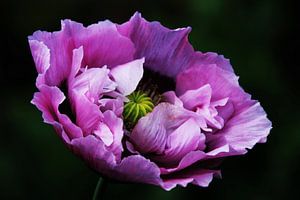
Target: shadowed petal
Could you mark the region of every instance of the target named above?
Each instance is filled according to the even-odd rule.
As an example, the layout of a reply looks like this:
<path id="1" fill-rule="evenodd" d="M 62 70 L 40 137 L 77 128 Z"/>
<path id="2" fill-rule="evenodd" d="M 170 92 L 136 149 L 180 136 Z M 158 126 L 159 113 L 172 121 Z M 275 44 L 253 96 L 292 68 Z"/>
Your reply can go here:
<path id="1" fill-rule="evenodd" d="M 199 186 L 203 187 L 207 187 L 212 180 L 214 176 L 220 176 L 220 172 L 215 170 L 195 169 L 191 170 L 190 170 L 183 172 L 185 173 L 179 173 L 175 175 L 168 177 L 169 178 L 164 178 L 162 187 L 166 190 L 168 191 L 172 189 L 178 185 L 183 186 L 181 187 L 186 187 L 188 183 L 192 183 Z"/>
<path id="2" fill-rule="evenodd" d="M 192 46 L 188 42 L 188 35 L 191 29 L 189 28 L 185 28 L 173 30 L 168 29 L 163 26 L 158 22 L 149 22 L 142 18 L 140 13 L 135 13 L 135 14 L 130 20 L 130 21 L 118 26 L 118 29 L 121 34 L 131 39 L 135 45 L 136 49 L 135 57 L 138 58 L 145 57 L 145 66 L 154 71 L 158 72 L 162 74 L 170 77 L 174 77 L 177 73 L 187 66 L 194 52 Z"/>
<path id="3" fill-rule="evenodd" d="M 70 139 L 77 138 L 82 136 L 82 133 L 81 129 L 74 124 L 72 122 L 67 115 L 63 114 L 60 113 L 58 109 L 59 109 L 59 105 L 65 100 L 65 97 L 63 93 L 56 87 L 51 87 L 44 85 L 43 84 L 40 88 L 40 92 L 36 92 L 32 101 L 31 102 L 35 105 L 36 105 L 39 110 L 42 111 L 43 115 L 44 122 L 45 122 L 53 125 L 60 128 L 56 129 L 60 131 L 59 135 L 61 135 L 63 130 L 64 130 L 67 135 Z M 59 127 L 60 125 L 61 123 L 62 127 Z"/>

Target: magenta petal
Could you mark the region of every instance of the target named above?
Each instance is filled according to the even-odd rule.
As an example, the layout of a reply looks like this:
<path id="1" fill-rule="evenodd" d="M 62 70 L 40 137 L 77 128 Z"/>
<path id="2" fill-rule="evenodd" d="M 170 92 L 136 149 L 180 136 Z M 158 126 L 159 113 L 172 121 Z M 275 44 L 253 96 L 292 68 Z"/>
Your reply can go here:
<path id="1" fill-rule="evenodd" d="M 191 62 L 190 67 L 196 67 L 200 65 L 205 65 L 214 64 L 218 67 L 226 71 L 233 72 L 233 69 L 230 63 L 229 59 L 224 58 L 224 56 L 222 55 L 218 55 L 217 53 L 211 52 L 204 53 L 200 52 L 196 52 Z"/>
<path id="2" fill-rule="evenodd" d="M 204 150 L 205 144 L 205 138 L 204 134 L 201 133 L 199 126 L 193 119 L 189 119 L 171 133 L 169 135 L 167 141 L 167 146 L 164 155 L 158 156 L 157 160 L 160 160 L 160 162 L 166 163 L 169 165 L 177 164 L 185 155 L 192 151 L 197 150 L 200 146 L 203 148 L 199 150 Z M 199 143 L 202 143 L 201 146 Z"/>
<path id="3" fill-rule="evenodd" d="M 73 43 L 69 32 L 65 30 L 64 26 L 62 24 L 62 30 L 57 32 L 53 32 L 53 33 L 37 31 L 31 36 L 29 36 L 29 41 L 36 41 L 43 42 L 47 46 L 50 51 L 50 65 L 48 69 L 45 73 L 45 84 L 52 86 L 57 86 L 63 82 L 69 75 L 71 69 L 72 59 L 72 50 L 75 48 Z"/>
<path id="4" fill-rule="evenodd" d="M 70 92 L 76 92 L 76 95 L 84 95 L 92 102 L 97 102 L 100 96 L 103 92 L 104 90 L 104 86 L 108 84 L 108 82 L 112 82 L 111 81 L 108 76 L 109 70 L 105 67 L 101 68 L 94 68 L 88 69 L 86 70 L 75 78 L 71 83 L 69 87 Z"/>
<path id="5" fill-rule="evenodd" d="M 95 130 L 96 130 L 101 120 L 102 114 L 98 106 L 90 101 L 83 95 L 78 94 L 74 93 L 73 95 L 72 93 L 72 101 L 73 109 L 75 110 L 76 118 L 76 123 L 82 130 L 85 136 L 90 134 Z"/>
<path id="6" fill-rule="evenodd" d="M 233 117 L 227 122 L 225 127 L 216 134 L 224 137 L 230 146 L 236 151 L 243 153 L 245 153 L 247 149 L 251 149 L 256 143 L 260 142 L 264 142 L 270 131 L 271 127 L 271 122 L 267 119 L 266 114 L 262 107 L 261 107 L 259 103 L 256 103 L 251 106 L 245 109 L 241 112 Z"/>
<path id="7" fill-rule="evenodd" d="M 145 57 L 145 66 L 154 71 L 158 72 L 162 74 L 170 77 L 174 77 L 177 73 L 187 66 L 193 56 L 194 51 L 192 47 L 188 41 L 188 35 L 191 29 L 190 28 L 186 28 L 171 30 L 163 26 L 158 22 L 149 22 L 142 18 L 140 13 L 135 13 L 135 14 L 130 20 L 130 21 L 118 26 L 118 29 L 121 34 L 131 39 L 135 45 L 136 49 L 135 57 L 138 58 Z"/>
<path id="8" fill-rule="evenodd" d="M 113 142 L 112 143 L 107 149 L 115 154 L 117 160 L 118 162 L 121 158 L 121 154 L 123 150 L 122 142 L 123 134 L 123 123 L 122 119 L 117 117 L 114 112 L 107 110 L 109 111 L 104 112 L 103 115 L 103 120 L 102 118 L 103 123 L 107 126 L 112 134 L 113 138 Z"/>
<path id="9" fill-rule="evenodd" d="M 165 125 L 166 121 L 164 113 L 163 112 L 165 111 L 160 109 L 161 105 L 160 103 L 160 105 L 155 108 L 154 108 L 153 112 L 140 119 L 130 135 L 130 138 L 131 142 L 135 144 L 136 149 L 137 149 L 142 153 L 159 153 L 157 154 L 163 153 L 166 144 L 167 138 L 167 133 Z M 157 124 L 154 127 L 153 124 Z M 162 117 L 157 117 L 160 116 Z"/>
<path id="10" fill-rule="evenodd" d="M 143 68 L 144 58 L 136 60 L 122 65 L 117 66 L 112 69 L 111 69 L 110 73 L 114 80 L 117 84 L 117 88 L 119 92 L 126 96 L 132 93 L 136 88 L 143 75 Z"/>
<path id="11" fill-rule="evenodd" d="M 164 101 L 177 106 L 182 107 L 183 107 L 183 103 L 176 95 L 174 91 L 170 91 L 163 93 L 163 99 Z"/>
<path id="12" fill-rule="evenodd" d="M 220 176 L 220 172 L 219 171 L 209 170 L 199 169 L 196 169 L 192 170 L 186 171 L 183 173 L 179 173 L 173 176 L 168 177 L 163 180 L 164 181 L 162 187 L 166 190 L 168 191 L 172 189 L 178 185 L 181 185 L 182 187 L 186 187 L 188 183 L 192 183 L 199 186 L 203 187 L 207 187 L 212 180 L 214 176 Z"/>
<path id="13" fill-rule="evenodd" d="M 49 68 L 50 64 L 50 51 L 48 47 L 42 42 L 41 42 L 34 40 L 29 40 L 31 51 L 35 64 L 37 71 L 39 74 L 43 74 Z"/>
<path id="14" fill-rule="evenodd" d="M 82 138 L 74 139 L 71 144 L 74 153 L 81 157 L 93 168 L 100 173 L 109 177 L 112 178 L 123 181 L 135 182 L 139 182 L 153 184 L 158 185 L 161 183 L 160 174 L 159 168 L 153 163 L 143 157 L 139 155 L 135 155 L 124 158 L 120 163 L 116 162 L 116 158 L 112 152 L 108 151 L 102 141 L 91 135 Z"/>
<path id="15" fill-rule="evenodd" d="M 103 98 L 99 100 L 100 106 L 100 110 L 103 112 L 110 110 L 114 112 L 117 117 L 121 117 L 121 116 L 123 112 L 123 107 L 124 103 L 122 99 L 121 98 L 111 99 L 105 98 Z"/>
<path id="16" fill-rule="evenodd" d="M 89 164 L 92 168 L 101 173 L 107 175 L 109 175 L 110 171 L 116 166 L 116 159 L 113 153 L 109 151 L 106 150 L 105 145 L 101 140 L 92 135 L 87 136 L 79 138 L 72 140 L 71 145 L 71 147 L 74 153 L 79 156 Z"/>
<path id="17" fill-rule="evenodd" d="M 140 155 L 133 155 L 123 159 L 116 169 L 116 171 L 113 175 L 116 179 L 124 181 L 136 182 L 152 184 L 156 185 L 160 185 L 161 184 L 160 173 L 159 169 L 156 164 L 147 159 Z"/>
<path id="18" fill-rule="evenodd" d="M 193 110 L 198 106 L 203 107 L 208 107 L 210 104 L 212 90 L 209 84 L 208 84 L 194 90 L 190 90 L 186 91 L 183 95 L 179 97 L 183 104 L 186 109 Z"/>
<path id="19" fill-rule="evenodd" d="M 121 35 L 117 30 L 116 25 L 111 22 L 107 20 L 85 27 L 82 24 L 74 22 L 70 20 L 64 20 L 62 23 L 63 29 L 70 33 L 71 36 L 76 48 L 83 45 L 84 51 L 84 55 L 83 65 L 93 67 L 101 67 L 105 65 L 109 67 L 113 67 L 117 65 L 123 64 L 133 60 L 135 49 L 133 43 L 127 38 Z"/>
<path id="20" fill-rule="evenodd" d="M 40 87 L 40 92 L 35 93 L 32 102 L 43 113 L 43 118 L 45 122 L 53 125 L 60 131 L 59 135 L 63 134 L 62 131 L 64 131 L 70 139 L 81 137 L 82 137 L 82 133 L 81 129 L 74 124 L 72 122 L 67 115 L 63 114 L 60 113 L 58 109 L 59 109 L 59 105 L 65 100 L 65 97 L 63 93 L 56 87 L 51 87 L 44 85 Z M 61 125 L 63 127 L 60 127 L 60 123 Z"/>
<path id="21" fill-rule="evenodd" d="M 100 123 L 99 127 L 94 132 L 94 134 L 100 138 L 106 146 L 110 146 L 113 142 L 113 135 L 108 126 L 104 123 Z"/>
<path id="22" fill-rule="evenodd" d="M 235 109 L 239 109 L 241 104 L 240 102 L 244 102 L 250 99 L 250 95 L 244 92 L 242 88 L 240 87 L 238 81 L 238 77 L 234 73 L 224 70 L 220 68 L 215 65 L 201 65 L 195 68 L 191 68 L 181 73 L 177 77 L 176 93 L 180 95 L 184 93 L 189 90 L 197 89 L 207 84 L 209 84 L 212 90 L 212 101 L 220 100 L 221 99 L 228 98 L 234 105 Z"/>

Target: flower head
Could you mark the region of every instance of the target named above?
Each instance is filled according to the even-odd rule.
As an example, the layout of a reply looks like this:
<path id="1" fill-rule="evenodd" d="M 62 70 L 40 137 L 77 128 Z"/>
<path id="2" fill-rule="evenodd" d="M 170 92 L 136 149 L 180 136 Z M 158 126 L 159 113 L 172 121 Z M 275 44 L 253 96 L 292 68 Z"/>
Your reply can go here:
<path id="1" fill-rule="evenodd" d="M 239 85 L 238 80 L 228 60 L 215 53 L 196 52 L 188 42 L 189 28 L 171 30 L 156 22 L 148 22 L 138 12 L 127 22 L 120 25 L 105 21 L 85 27 L 81 24 L 68 20 L 64 20 L 60 31 L 51 33 L 38 31 L 28 38 L 38 74 L 36 85 L 39 91 L 35 93 L 32 102 L 43 114 L 44 121 L 54 127 L 58 135 L 69 148 L 102 175 L 123 181 L 139 182 L 157 185 L 169 191 L 177 185 L 186 186 L 189 182 L 201 186 L 208 186 L 214 176 L 219 175 L 218 164 L 220 159 L 225 157 L 244 154 L 257 143 L 265 142 L 272 125 L 259 103 L 251 98 Z"/>

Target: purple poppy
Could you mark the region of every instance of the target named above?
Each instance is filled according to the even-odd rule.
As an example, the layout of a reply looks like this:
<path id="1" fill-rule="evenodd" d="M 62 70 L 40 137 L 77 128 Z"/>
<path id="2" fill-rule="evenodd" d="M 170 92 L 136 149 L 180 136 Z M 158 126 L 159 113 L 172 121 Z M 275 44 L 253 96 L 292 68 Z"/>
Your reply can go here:
<path id="1" fill-rule="evenodd" d="M 44 121 L 52 125 L 67 147 L 102 175 L 116 180 L 154 184 L 168 191 L 178 185 L 185 186 L 190 183 L 204 187 L 208 186 L 214 176 L 220 176 L 218 166 L 224 157 L 244 154 L 257 143 L 265 142 L 272 126 L 259 102 L 252 99 L 240 86 L 228 59 L 215 53 L 203 53 L 194 50 L 188 41 L 189 28 L 171 30 L 156 22 L 148 22 L 137 13 L 127 22 L 120 25 L 105 21 L 85 27 L 81 24 L 68 20 L 62 21 L 62 30 L 52 33 L 38 31 L 28 38 L 38 74 L 36 85 L 39 91 L 35 93 L 32 102 L 43 114 Z"/>

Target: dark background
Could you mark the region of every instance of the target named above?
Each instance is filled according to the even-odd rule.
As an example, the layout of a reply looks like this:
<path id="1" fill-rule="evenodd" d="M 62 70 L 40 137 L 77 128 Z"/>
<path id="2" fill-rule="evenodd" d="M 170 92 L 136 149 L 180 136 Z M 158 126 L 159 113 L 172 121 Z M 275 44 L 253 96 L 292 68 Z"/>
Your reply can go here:
<path id="1" fill-rule="evenodd" d="M 300 166 L 299 89 L 299 72 L 299 50 L 300 46 L 299 35 L 299 3 L 286 0 L 258 0 L 254 1 L 228 0 L 209 0 L 205 1 L 195 0 L 150 1 L 134 0 L 107 1 L 67 0 L 54 1 L 12 0 L 1 4 L 1 55 L 0 60 L 1 100 L 0 121 L 1 125 L 0 152 L 0 199 L 90 199 L 99 176 L 88 168 L 84 163 L 65 148 L 50 126 L 43 123 L 41 114 L 30 102 L 35 91 L 36 72 L 27 42 L 27 36 L 40 29 L 50 31 L 60 30 L 60 19 L 70 18 L 88 25 L 107 18 L 117 23 L 126 22 L 135 11 L 140 11 L 147 20 L 156 20 L 171 28 L 190 26 L 194 29 L 190 35 L 190 40 L 196 50 L 217 52 L 230 59 L 235 71 L 240 77 L 240 82 L 243 88 L 261 102 L 273 124 L 273 129 L 266 144 L 259 144 L 245 156 L 229 158 L 222 164 L 223 180 L 215 179 L 207 189 L 190 185 L 186 188 L 178 187 L 168 193 L 155 186 L 138 184 L 109 184 L 105 195 L 106 199 L 193 199 L 258 199 L 296 199 L 299 191 Z"/>

